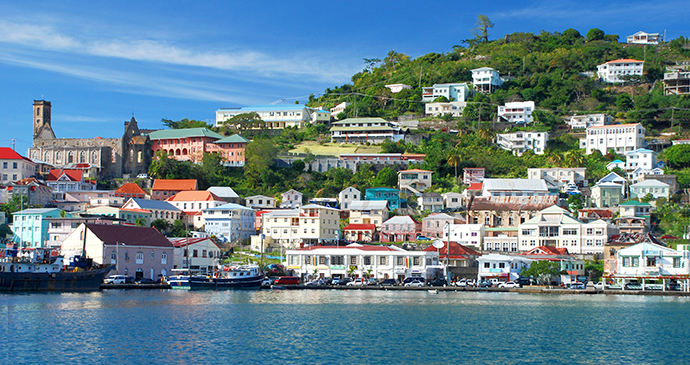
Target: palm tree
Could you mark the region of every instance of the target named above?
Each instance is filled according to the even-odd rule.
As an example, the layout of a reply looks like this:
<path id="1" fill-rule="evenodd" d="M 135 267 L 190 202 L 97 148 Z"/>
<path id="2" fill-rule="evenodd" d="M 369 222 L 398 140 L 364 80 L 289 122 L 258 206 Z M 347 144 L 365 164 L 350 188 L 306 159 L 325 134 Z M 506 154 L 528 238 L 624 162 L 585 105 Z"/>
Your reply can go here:
<path id="1" fill-rule="evenodd" d="M 550 150 L 548 158 L 554 166 L 560 167 L 562 165 L 563 161 L 563 157 L 558 151 L 554 150 Z"/>
<path id="2" fill-rule="evenodd" d="M 455 168 L 455 181 L 457 184 L 458 178 L 458 165 L 462 162 L 462 158 L 458 152 L 454 150 L 451 150 L 447 158 L 447 163 Z"/>
<path id="3" fill-rule="evenodd" d="M 483 128 L 477 131 L 477 137 L 478 137 L 482 140 L 487 143 L 487 144 L 493 140 L 495 133 L 496 132 L 487 128 Z"/>
<path id="4" fill-rule="evenodd" d="M 565 152 L 564 156 L 563 156 L 567 167 L 581 167 L 584 163 L 584 157 L 581 151 L 582 150 L 570 150 L 566 152 Z"/>

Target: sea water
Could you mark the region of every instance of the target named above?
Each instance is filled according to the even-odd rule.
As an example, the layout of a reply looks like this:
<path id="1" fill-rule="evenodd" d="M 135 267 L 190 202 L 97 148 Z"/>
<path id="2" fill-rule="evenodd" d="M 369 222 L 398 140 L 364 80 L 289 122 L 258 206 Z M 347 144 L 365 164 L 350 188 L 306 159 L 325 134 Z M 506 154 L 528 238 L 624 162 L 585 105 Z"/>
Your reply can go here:
<path id="1" fill-rule="evenodd" d="M 460 292 L 325 290 L 195 291 L 105 290 L 98 292 L 79 294 L 0 294 L 0 322 L 5 335 L 0 363 L 11 364 L 441 364 L 472 363 L 505 364 L 509 363 L 586 364 L 613 363 L 651 364 L 678 364 L 690 362 L 690 299 L 677 297 L 606 295 L 560 295 Z"/>

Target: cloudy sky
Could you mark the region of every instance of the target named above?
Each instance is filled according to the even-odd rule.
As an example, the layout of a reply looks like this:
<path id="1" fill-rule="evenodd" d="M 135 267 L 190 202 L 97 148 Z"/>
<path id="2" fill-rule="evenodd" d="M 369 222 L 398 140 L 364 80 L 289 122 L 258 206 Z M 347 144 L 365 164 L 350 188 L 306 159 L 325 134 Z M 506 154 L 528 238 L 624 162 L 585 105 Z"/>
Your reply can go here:
<path id="1" fill-rule="evenodd" d="M 690 12 L 687 0 L 658 2 L 611 0 L 602 5 L 597 1 L 489 1 L 477 2 L 443 1 L 424 2 L 402 0 L 394 1 L 173 1 L 159 2 L 135 1 L 0 1 L 0 122 L 5 132 L 0 134 L 0 146 L 10 146 L 14 137 L 17 151 L 25 155 L 32 142 L 32 100 L 48 99 L 53 105 L 53 127 L 58 137 L 120 137 L 126 121 L 134 115 L 141 128 L 162 128 L 161 118 L 177 120 L 187 118 L 213 122 L 216 108 L 273 103 L 283 98 L 289 103 L 306 100 L 309 94 L 319 95 L 327 88 L 347 83 L 352 75 L 364 67 L 363 58 L 383 58 L 391 49 L 415 57 L 431 52 L 444 53 L 470 36 L 478 14 L 486 14 L 496 25 L 489 33 L 492 39 L 514 32 L 562 31 L 572 27 L 584 34 L 593 27 L 624 37 L 639 30 L 666 33 L 666 38 L 690 37 L 687 20 Z"/>

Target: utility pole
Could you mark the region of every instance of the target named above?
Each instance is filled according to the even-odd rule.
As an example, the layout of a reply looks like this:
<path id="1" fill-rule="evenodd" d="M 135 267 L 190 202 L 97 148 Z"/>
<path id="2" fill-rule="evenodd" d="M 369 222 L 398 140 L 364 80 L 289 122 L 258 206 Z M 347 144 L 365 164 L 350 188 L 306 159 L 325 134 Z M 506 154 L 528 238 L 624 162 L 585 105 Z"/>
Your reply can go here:
<path id="1" fill-rule="evenodd" d="M 421 83 L 422 73 L 423 65 L 420 64 L 420 73 L 419 77 L 418 88 L 422 89 L 421 88 Z"/>
<path id="2" fill-rule="evenodd" d="M 12 144 L 12 150 L 16 150 L 15 148 L 16 138 L 11 138 Z"/>

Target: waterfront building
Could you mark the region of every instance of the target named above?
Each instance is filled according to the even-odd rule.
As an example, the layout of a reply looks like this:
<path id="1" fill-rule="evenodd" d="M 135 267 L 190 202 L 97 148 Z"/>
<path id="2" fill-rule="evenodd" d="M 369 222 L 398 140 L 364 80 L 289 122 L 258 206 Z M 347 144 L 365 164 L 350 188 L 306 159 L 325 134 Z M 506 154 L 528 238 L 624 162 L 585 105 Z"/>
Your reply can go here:
<path id="1" fill-rule="evenodd" d="M 60 209 L 54 208 L 30 208 L 13 213 L 13 222 L 11 227 L 13 234 L 12 241 L 16 243 L 21 247 L 28 248 L 44 248 L 49 238 L 48 230 L 49 224 L 47 218 L 55 218 L 60 216 Z"/>
<path id="2" fill-rule="evenodd" d="M 350 276 L 361 277 L 370 277 L 376 279 L 395 279 L 400 282 L 406 277 L 413 276 L 419 276 L 430 279 L 440 268 L 437 251 L 407 251 L 396 246 L 375 246 L 358 244 L 354 243 L 346 246 L 311 246 L 296 250 L 286 250 L 287 262 L 287 269 L 295 271 L 297 275 L 304 277 L 311 275 L 318 277 L 340 278 Z"/>
<path id="3" fill-rule="evenodd" d="M 478 266 L 476 259 L 482 255 L 471 248 L 455 242 L 443 242 L 444 246 L 440 248 L 430 246 L 424 249 L 424 251 L 431 252 L 438 252 L 440 264 L 447 265 L 450 272 L 457 278 L 461 278 L 472 279 L 476 278 Z"/>
<path id="4" fill-rule="evenodd" d="M 217 244 L 210 238 L 196 237 L 192 238 L 186 237 L 180 237 L 178 238 L 167 238 L 173 246 L 173 269 L 182 270 L 186 269 L 204 274 L 212 274 L 216 265 L 220 262 L 221 256 L 221 250 Z"/>
<path id="5" fill-rule="evenodd" d="M 220 242 L 232 242 L 245 241 L 249 240 L 252 235 L 256 234 L 255 226 L 256 214 L 254 210 L 238 204 L 230 203 L 225 204 L 202 209 L 202 213 L 201 218 L 205 232 L 216 237 Z"/>
<path id="6" fill-rule="evenodd" d="M 166 276 L 170 274 L 173 267 L 173 245 L 164 235 L 154 228 L 125 225 L 111 225 L 87 223 L 83 223 L 63 241 L 61 249 L 66 258 L 70 258 L 81 255 L 85 239 L 86 243 L 86 256 L 92 259 L 94 263 L 100 264 L 113 265 L 112 275 L 116 274 L 135 277 L 135 279 L 146 278 L 157 280 L 162 276 Z"/>
<path id="7" fill-rule="evenodd" d="M 197 191 L 197 179 L 155 179 L 151 191 L 151 196 L 153 200 L 165 200 L 174 195 L 182 191 Z"/>
<path id="8" fill-rule="evenodd" d="M 617 60 L 612 60 L 597 66 L 597 76 L 600 81 L 607 83 L 617 83 L 626 81 L 625 78 L 621 78 L 621 76 L 642 76 L 643 74 L 644 61 L 632 59 L 619 59 Z"/>
<path id="9" fill-rule="evenodd" d="M 655 281 L 660 280 L 665 288 L 669 278 L 687 280 L 690 274 L 690 256 L 686 248 L 688 245 L 680 245 L 679 250 L 675 250 L 669 247 L 665 247 L 654 243 L 650 241 L 646 240 L 635 245 L 617 250 L 616 254 L 615 271 L 610 277 L 615 280 L 624 283 L 631 281 L 641 281 L 643 288 L 647 281 Z"/>
<path id="10" fill-rule="evenodd" d="M 478 281 L 495 279 L 501 282 L 515 281 L 519 278 L 522 271 L 528 269 L 533 261 L 534 260 L 519 256 L 512 256 L 492 253 L 487 255 L 483 255 L 477 258 L 478 264 L 478 270 L 477 279 Z"/>
<path id="11" fill-rule="evenodd" d="M 639 123 L 633 124 L 597 126 L 587 128 L 586 133 L 586 137 L 580 139 L 580 149 L 586 149 L 586 154 L 590 154 L 595 150 L 599 150 L 604 155 L 608 154 L 609 150 L 613 149 L 617 153 L 621 154 L 639 149 L 646 146 L 645 137 L 645 128 Z"/>
<path id="12" fill-rule="evenodd" d="M 267 212 L 262 214 L 262 232 L 268 245 L 276 242 L 284 247 L 289 248 L 302 247 L 308 245 L 315 245 L 330 242 L 336 242 L 340 236 L 340 210 L 313 204 L 309 204 L 296 209 L 279 210 Z"/>
<path id="13" fill-rule="evenodd" d="M 548 278 L 548 284 L 554 282 L 558 285 L 567 285 L 571 283 L 580 281 L 579 278 L 585 277 L 585 261 L 577 258 L 569 254 L 567 248 L 559 248 L 548 246 L 539 246 L 519 255 L 534 260 L 533 262 L 544 261 L 555 262 L 559 264 L 558 270 L 561 274 L 554 277 Z"/>

